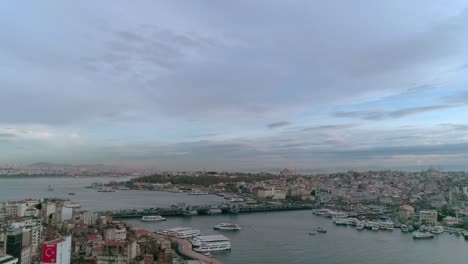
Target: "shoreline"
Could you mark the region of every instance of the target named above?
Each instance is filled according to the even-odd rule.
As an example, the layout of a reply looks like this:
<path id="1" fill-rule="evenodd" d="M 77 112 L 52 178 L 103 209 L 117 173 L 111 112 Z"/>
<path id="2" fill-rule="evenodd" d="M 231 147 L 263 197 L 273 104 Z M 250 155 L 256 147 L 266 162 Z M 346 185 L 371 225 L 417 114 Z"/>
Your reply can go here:
<path id="1" fill-rule="evenodd" d="M 223 264 L 222 262 L 212 257 L 211 258 L 207 256 L 201 254 L 192 250 L 190 242 L 184 239 L 176 238 L 174 237 L 157 234 L 142 227 L 135 224 L 128 224 L 132 227 L 130 228 L 140 234 L 149 236 L 156 239 L 164 239 L 178 244 L 178 253 L 184 256 L 200 262 L 203 264 Z"/>

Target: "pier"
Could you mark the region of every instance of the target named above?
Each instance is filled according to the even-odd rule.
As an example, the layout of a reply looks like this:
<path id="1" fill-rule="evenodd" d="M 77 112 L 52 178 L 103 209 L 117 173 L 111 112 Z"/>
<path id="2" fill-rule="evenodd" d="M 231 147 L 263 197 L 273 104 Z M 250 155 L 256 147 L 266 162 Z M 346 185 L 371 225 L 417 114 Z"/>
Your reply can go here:
<path id="1" fill-rule="evenodd" d="M 152 232 L 134 225 L 133 224 L 132 229 L 141 231 L 140 232 L 141 235 L 144 231 L 145 235 L 152 237 L 156 239 L 161 239 L 161 238 L 169 240 L 178 244 L 178 249 L 179 253 L 191 259 L 200 261 L 203 264 L 222 264 L 222 262 L 212 257 L 209 257 L 201 254 L 192 250 L 192 248 L 190 242 L 184 239 L 177 238 L 158 234 Z"/>
<path id="2" fill-rule="evenodd" d="M 293 210 L 308 210 L 312 209 L 312 205 L 271 205 L 249 206 L 241 206 L 234 210 L 230 210 L 229 206 L 225 205 L 219 206 L 187 206 L 189 207 L 174 206 L 167 208 L 157 208 L 135 209 L 130 209 L 107 211 L 98 211 L 98 215 L 104 215 L 111 216 L 115 218 L 140 218 L 144 216 L 154 215 L 169 216 L 188 216 L 207 215 L 230 214 L 236 214 L 260 212 L 286 211 Z"/>

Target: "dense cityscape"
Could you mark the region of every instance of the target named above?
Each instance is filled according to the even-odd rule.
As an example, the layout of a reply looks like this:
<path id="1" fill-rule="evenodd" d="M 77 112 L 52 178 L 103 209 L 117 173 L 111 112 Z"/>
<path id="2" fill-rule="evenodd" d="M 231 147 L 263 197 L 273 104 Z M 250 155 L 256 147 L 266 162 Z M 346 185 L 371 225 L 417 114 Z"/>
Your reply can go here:
<path id="1" fill-rule="evenodd" d="M 204 263 L 205 255 L 197 253 L 191 249 L 192 240 L 167 233 L 152 232 L 125 221 L 130 218 L 161 217 L 196 217 L 200 215 L 233 214 L 287 210 L 307 210 L 316 215 L 329 216 L 335 225 L 350 225 L 357 229 L 388 230 L 399 229 L 403 232 L 413 232 L 413 238 L 417 239 L 424 234 L 431 238 L 445 232 L 454 236 L 461 236 L 468 240 L 468 180 L 465 172 L 443 172 L 433 169 L 417 172 L 385 171 L 348 172 L 316 175 L 298 175 L 292 170 L 285 169 L 278 174 L 262 173 L 194 172 L 154 174 L 150 176 L 135 177 L 122 181 L 111 180 L 107 183 L 94 183 L 86 187 L 101 192 L 123 192 L 131 190 L 182 193 L 195 196 L 206 195 L 218 195 L 226 201 L 218 205 L 194 206 L 176 204 L 166 208 L 143 208 L 103 211 L 87 211 L 80 208 L 79 202 L 65 199 L 39 197 L 34 199 L 29 198 L 21 201 L 4 201 L 0 203 L 0 261 L 7 264 L 56 263 L 93 263 L 97 264 L 118 263 Z M 217 263 L 215 258 L 211 257 L 212 263 Z"/>

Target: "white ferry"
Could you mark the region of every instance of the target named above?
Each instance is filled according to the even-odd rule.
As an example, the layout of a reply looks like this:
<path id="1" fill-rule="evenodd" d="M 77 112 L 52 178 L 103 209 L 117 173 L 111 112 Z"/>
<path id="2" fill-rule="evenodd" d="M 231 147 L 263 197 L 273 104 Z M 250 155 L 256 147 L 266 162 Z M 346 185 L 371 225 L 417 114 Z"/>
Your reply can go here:
<path id="1" fill-rule="evenodd" d="M 340 225 L 344 226 L 349 224 L 347 223 L 349 223 L 347 218 L 334 218 L 333 221 L 334 224 L 338 226 Z"/>
<path id="2" fill-rule="evenodd" d="M 430 239 L 434 238 L 434 235 L 428 232 L 421 232 L 417 231 L 419 232 L 414 232 L 413 235 L 413 239 Z"/>
<path id="3" fill-rule="evenodd" d="M 158 231 L 157 233 L 159 234 L 171 236 L 176 236 L 174 235 L 178 232 L 185 231 L 193 229 L 189 227 L 174 227 L 176 228 L 167 229 Z"/>
<path id="4" fill-rule="evenodd" d="M 198 236 L 201 234 L 200 230 L 188 229 L 190 230 L 185 230 L 177 232 L 176 232 L 174 236 L 178 238 L 182 238 L 184 239 L 186 238 L 190 238 Z"/>
<path id="5" fill-rule="evenodd" d="M 192 246 L 193 246 L 193 250 L 199 252 L 204 252 L 217 251 L 230 250 L 231 248 L 231 244 L 229 240 L 229 239 L 222 235 L 209 235 L 207 236 L 199 236 L 191 240 Z"/>
<path id="6" fill-rule="evenodd" d="M 156 216 L 143 216 L 141 219 L 142 222 L 153 222 L 164 221 L 167 219 L 163 217 L 158 215 L 154 215 Z"/>
<path id="7" fill-rule="evenodd" d="M 331 213 L 332 211 L 328 209 L 314 209 L 312 210 L 313 214 L 318 215 L 327 215 Z"/>
<path id="8" fill-rule="evenodd" d="M 238 231 L 242 229 L 238 224 L 226 223 L 220 223 L 213 227 L 213 229 L 218 230 L 236 231 Z"/>
<path id="9" fill-rule="evenodd" d="M 207 192 L 202 192 L 199 190 L 196 190 L 189 192 L 188 195 L 209 195 L 209 193 Z"/>
<path id="10" fill-rule="evenodd" d="M 114 189 L 110 187 L 104 187 L 100 188 L 96 191 L 99 192 L 115 192 L 115 189 Z"/>
<path id="11" fill-rule="evenodd" d="M 387 222 L 380 222 L 379 226 L 380 230 L 388 230 L 392 231 L 394 228 L 394 223 L 389 221 L 385 221 Z"/>
<path id="12" fill-rule="evenodd" d="M 431 231 L 431 233 L 436 234 L 440 234 L 444 232 L 444 230 L 443 226 L 434 226 Z"/>
<path id="13" fill-rule="evenodd" d="M 409 233 L 409 229 L 408 225 L 404 224 L 402 225 L 401 226 L 401 232 L 407 233 L 408 231 Z"/>
<path id="14" fill-rule="evenodd" d="M 333 218 L 347 218 L 350 216 L 347 213 L 343 212 L 339 212 L 331 211 L 328 215 L 328 217 Z"/>

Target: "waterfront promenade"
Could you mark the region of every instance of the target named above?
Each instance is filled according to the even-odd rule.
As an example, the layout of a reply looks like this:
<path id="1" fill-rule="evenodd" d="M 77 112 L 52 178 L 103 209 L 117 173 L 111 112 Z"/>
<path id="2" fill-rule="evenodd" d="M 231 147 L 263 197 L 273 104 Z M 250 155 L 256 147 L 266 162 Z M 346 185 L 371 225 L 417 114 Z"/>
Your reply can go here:
<path id="1" fill-rule="evenodd" d="M 147 230 L 133 224 L 131 225 L 132 229 L 137 230 L 139 234 L 147 235 L 156 239 L 165 239 L 169 240 L 178 244 L 179 253 L 187 257 L 192 259 L 197 260 L 204 264 L 222 264 L 222 262 L 213 258 L 214 257 L 209 257 L 193 251 L 190 242 L 184 239 L 161 235 Z"/>

